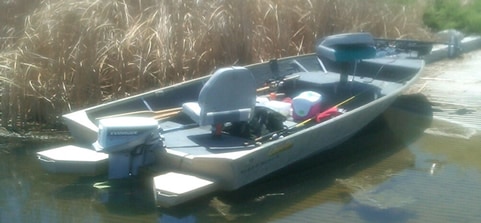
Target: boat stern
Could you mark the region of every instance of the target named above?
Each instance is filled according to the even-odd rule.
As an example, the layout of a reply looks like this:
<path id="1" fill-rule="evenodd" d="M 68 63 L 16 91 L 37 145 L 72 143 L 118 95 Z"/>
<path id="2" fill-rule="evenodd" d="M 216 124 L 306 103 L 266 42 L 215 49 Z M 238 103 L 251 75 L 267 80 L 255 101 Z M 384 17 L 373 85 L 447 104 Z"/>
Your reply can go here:
<path id="1" fill-rule="evenodd" d="M 94 151 L 90 149 L 72 145 L 68 145 L 38 152 L 37 153 L 37 158 L 39 159 L 41 167 L 48 172 L 53 173 L 75 174 L 84 175 L 97 175 L 105 173 L 107 170 L 109 155 L 104 153 Z"/>
<path id="2" fill-rule="evenodd" d="M 218 189 L 218 184 L 214 181 L 201 177 L 182 173 L 174 172 L 169 172 L 153 177 L 153 189 L 155 200 L 156 205 L 159 207 L 164 207 L 166 208 L 178 205 L 210 193 Z"/>

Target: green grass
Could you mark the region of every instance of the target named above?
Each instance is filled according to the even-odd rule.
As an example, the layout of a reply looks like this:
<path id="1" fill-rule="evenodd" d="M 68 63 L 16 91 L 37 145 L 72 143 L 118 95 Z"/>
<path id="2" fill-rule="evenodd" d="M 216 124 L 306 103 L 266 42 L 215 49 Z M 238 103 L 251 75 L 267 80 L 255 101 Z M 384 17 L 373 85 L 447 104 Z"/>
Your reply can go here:
<path id="1" fill-rule="evenodd" d="M 436 31 L 439 31 L 449 29 L 454 29 L 468 33 L 474 33 L 481 34 L 481 1 L 475 0 L 470 1 L 450 0 L 433 0 L 431 5 L 427 8 L 423 18 L 424 23 Z"/>
<path id="2" fill-rule="evenodd" d="M 255 62 L 267 61 L 272 58 L 312 52 L 315 40 L 329 34 L 347 32 L 366 31 L 380 37 L 429 39 L 430 34 L 422 24 L 422 7 L 402 1 L 364 0 L 308 0 L 304 1 L 288 0 L 234 0 L 230 1 L 212 0 L 190 1 L 124 0 L 19 0 L 14 2 L 39 6 L 35 7 L 11 5 L 11 1 L 2 1 L 0 7 L 7 13 L 3 17 L 18 18 L 0 25 L 0 33 L 5 40 L 0 46 L 0 58 L 1 118 L 3 127 L 21 127 L 30 122 L 53 124 L 58 122 L 61 114 L 89 106 L 208 74 L 218 67 L 235 64 L 243 65 Z"/>

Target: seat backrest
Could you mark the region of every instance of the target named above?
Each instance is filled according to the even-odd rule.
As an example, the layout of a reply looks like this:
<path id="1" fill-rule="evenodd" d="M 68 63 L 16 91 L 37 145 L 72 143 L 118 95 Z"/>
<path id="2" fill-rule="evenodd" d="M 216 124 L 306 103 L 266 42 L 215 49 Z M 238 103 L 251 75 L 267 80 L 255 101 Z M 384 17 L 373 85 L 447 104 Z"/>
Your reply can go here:
<path id="1" fill-rule="evenodd" d="M 359 60 L 363 59 L 367 59 L 375 57 L 376 51 L 374 44 L 374 39 L 371 34 L 367 33 L 347 33 L 345 34 L 339 34 L 326 37 L 319 42 L 316 47 L 316 51 L 319 57 L 324 57 L 336 62 L 343 62 Z"/>
<path id="2" fill-rule="evenodd" d="M 201 110 L 200 113 L 199 122 L 205 124 L 216 124 L 228 122 L 249 120 L 255 106 L 256 94 L 256 85 L 255 80 L 251 72 L 246 68 L 232 66 L 234 67 L 222 68 L 216 71 L 209 79 L 200 91 L 198 102 Z"/>

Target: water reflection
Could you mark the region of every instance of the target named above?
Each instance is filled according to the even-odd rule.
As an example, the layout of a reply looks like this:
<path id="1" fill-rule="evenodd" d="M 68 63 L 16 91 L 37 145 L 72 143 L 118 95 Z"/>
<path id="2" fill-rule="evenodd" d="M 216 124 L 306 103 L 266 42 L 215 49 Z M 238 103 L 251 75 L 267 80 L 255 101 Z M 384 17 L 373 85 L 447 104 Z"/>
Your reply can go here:
<path id="1" fill-rule="evenodd" d="M 454 164 L 462 166 L 464 168 L 474 168 L 481 171 L 481 163 L 479 159 L 481 156 L 480 144 L 481 146 L 481 138 L 475 129 L 469 129 L 441 121 L 438 121 L 426 131 L 426 136 L 421 139 L 419 143 L 423 151 L 439 157 L 437 160 L 430 160 L 435 169 L 439 169 L 448 164 Z"/>

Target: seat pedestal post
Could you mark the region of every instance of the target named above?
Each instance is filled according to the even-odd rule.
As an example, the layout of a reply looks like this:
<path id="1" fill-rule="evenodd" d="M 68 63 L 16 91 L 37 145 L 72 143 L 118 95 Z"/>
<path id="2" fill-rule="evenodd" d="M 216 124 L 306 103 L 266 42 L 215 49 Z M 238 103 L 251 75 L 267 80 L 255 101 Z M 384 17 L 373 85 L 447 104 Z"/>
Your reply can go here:
<path id="1" fill-rule="evenodd" d="M 213 126 L 213 130 L 212 135 L 215 137 L 220 137 L 222 133 L 222 130 L 223 124 L 216 124 L 214 125 Z"/>
<path id="2" fill-rule="evenodd" d="M 341 67 L 340 78 L 340 82 L 339 80 L 340 85 L 345 85 L 348 81 L 348 75 L 350 64 L 349 62 L 343 62 Z"/>

